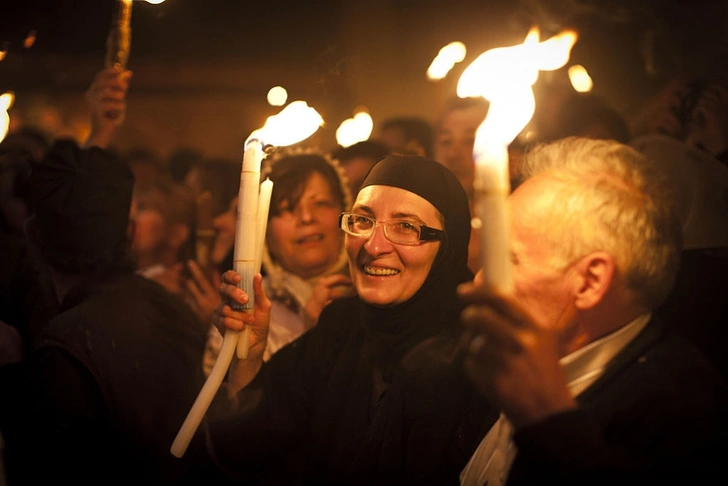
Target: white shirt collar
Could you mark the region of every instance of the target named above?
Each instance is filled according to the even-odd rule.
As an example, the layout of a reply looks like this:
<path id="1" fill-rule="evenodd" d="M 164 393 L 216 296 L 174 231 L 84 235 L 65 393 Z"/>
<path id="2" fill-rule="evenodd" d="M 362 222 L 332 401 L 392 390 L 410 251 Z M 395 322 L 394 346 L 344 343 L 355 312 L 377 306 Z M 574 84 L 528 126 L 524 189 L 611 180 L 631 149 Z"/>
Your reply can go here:
<path id="1" fill-rule="evenodd" d="M 563 370 L 572 396 L 576 397 L 586 389 L 603 374 L 606 365 L 611 360 L 642 331 L 652 316 L 651 312 L 638 317 L 625 326 L 564 357 L 560 361 Z"/>

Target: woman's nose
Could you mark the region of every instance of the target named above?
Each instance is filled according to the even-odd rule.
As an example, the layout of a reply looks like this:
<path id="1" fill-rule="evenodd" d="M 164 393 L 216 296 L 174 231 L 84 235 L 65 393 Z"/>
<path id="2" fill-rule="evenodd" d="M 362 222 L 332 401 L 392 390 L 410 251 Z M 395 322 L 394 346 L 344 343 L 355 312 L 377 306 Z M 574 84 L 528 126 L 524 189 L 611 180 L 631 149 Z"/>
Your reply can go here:
<path id="1" fill-rule="evenodd" d="M 384 233 L 384 225 L 376 224 L 372 233 L 367 239 L 364 245 L 365 249 L 372 254 L 379 254 L 391 250 L 392 244 L 386 237 Z"/>
<path id="2" fill-rule="evenodd" d="M 295 213 L 298 219 L 303 223 L 309 223 L 315 219 L 315 212 L 312 206 L 308 204 L 304 203 L 300 203 L 296 209 Z"/>

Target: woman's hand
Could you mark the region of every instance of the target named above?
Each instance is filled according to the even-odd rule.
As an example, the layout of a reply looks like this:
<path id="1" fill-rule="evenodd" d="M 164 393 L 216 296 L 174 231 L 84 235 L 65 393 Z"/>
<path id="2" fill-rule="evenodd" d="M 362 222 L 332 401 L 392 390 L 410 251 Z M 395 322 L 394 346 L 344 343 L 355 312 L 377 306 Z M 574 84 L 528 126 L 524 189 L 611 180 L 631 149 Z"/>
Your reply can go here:
<path id="1" fill-rule="evenodd" d="M 236 286 L 242 281 L 240 275 L 231 269 L 222 274 L 222 282 L 219 289 L 220 303 L 214 312 L 213 323 L 225 339 L 226 330 L 240 332 L 247 326 L 251 327 L 248 356 L 245 360 L 240 360 L 234 357 L 228 378 L 229 392 L 235 393 L 246 385 L 254 378 L 263 362 L 263 354 L 266 348 L 270 319 L 271 302 L 264 293 L 262 285 L 262 276 L 258 273 L 253 280 L 253 286 L 255 301 L 253 312 L 235 310 L 230 306 L 233 302 L 243 305 L 248 303 L 250 297 L 242 290 Z"/>

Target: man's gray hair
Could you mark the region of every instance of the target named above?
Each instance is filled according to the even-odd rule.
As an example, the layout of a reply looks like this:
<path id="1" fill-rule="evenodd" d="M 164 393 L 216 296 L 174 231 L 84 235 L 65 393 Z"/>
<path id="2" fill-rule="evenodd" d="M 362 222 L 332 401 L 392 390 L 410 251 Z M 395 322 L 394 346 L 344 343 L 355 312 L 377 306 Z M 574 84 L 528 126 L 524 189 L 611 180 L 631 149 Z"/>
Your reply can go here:
<path id="1" fill-rule="evenodd" d="M 605 251 L 613 255 L 618 271 L 625 280 L 627 287 L 635 293 L 643 305 L 653 309 L 665 299 L 674 285 L 682 245 L 681 228 L 673 202 L 671 188 L 659 165 L 628 146 L 614 141 L 569 137 L 546 144 L 538 145 L 525 154 L 521 169 L 522 180 L 537 176 L 548 176 L 553 182 L 553 191 L 543 196 L 552 198 L 543 219 L 547 239 L 544 244 L 551 244 L 554 256 L 553 266 L 563 268 L 591 251 Z"/>

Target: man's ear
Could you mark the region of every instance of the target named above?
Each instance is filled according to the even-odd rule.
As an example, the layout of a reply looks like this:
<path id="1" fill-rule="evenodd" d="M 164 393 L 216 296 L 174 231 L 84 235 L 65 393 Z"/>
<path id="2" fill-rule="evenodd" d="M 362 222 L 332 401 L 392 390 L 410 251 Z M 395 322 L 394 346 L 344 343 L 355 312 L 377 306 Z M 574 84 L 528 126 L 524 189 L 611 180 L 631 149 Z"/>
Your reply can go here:
<path id="1" fill-rule="evenodd" d="M 578 308 L 583 310 L 593 308 L 603 300 L 613 281 L 615 272 L 615 264 L 612 255 L 606 252 L 598 251 L 589 254 L 582 258 L 577 265 L 577 270 L 580 278 L 575 279 L 575 304 Z"/>

